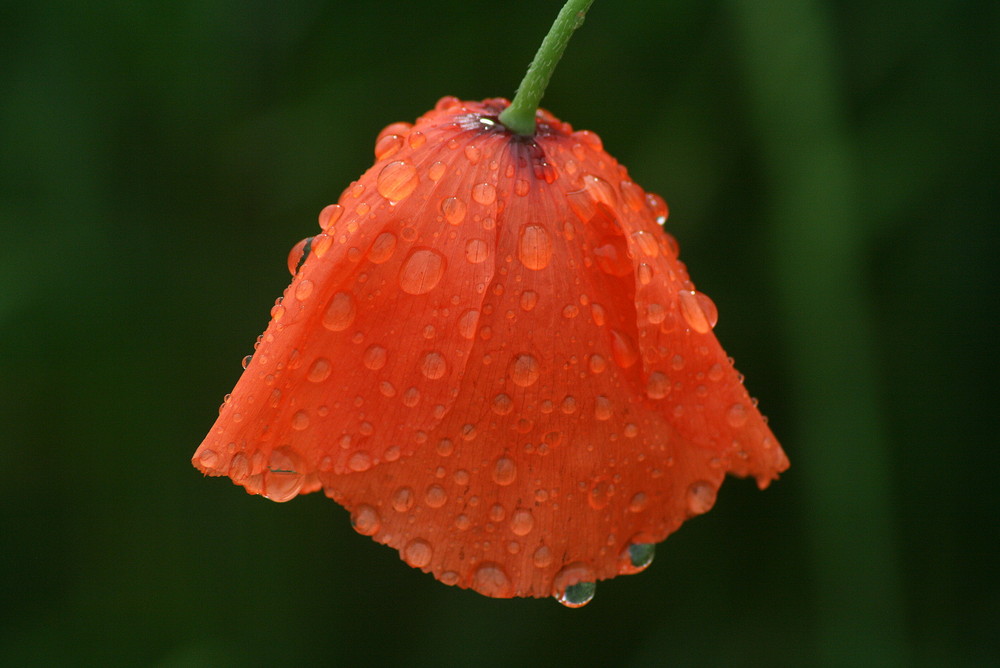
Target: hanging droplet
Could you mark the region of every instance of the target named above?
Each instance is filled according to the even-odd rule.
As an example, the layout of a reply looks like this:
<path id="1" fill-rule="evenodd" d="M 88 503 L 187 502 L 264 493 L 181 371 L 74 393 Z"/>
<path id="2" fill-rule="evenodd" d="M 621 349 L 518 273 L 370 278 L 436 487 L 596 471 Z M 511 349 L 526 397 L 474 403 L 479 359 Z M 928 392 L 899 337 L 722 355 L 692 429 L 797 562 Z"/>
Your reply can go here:
<path id="1" fill-rule="evenodd" d="M 561 604 L 570 608 L 578 608 L 584 606 L 592 600 L 596 591 L 596 582 L 579 582 L 565 588 L 562 593 L 555 596 L 556 600 Z"/>
<path id="2" fill-rule="evenodd" d="M 290 273 L 294 276 L 298 271 L 307 258 L 310 253 L 314 237 L 309 237 L 301 240 L 293 246 L 288 256 L 288 266 Z"/>

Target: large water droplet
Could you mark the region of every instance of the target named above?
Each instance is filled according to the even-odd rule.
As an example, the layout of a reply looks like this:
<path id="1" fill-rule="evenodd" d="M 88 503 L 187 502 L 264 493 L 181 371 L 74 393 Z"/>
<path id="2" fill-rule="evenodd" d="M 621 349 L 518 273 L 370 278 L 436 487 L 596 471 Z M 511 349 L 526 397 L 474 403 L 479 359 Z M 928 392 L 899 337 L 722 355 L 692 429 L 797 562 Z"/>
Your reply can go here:
<path id="1" fill-rule="evenodd" d="M 711 483 L 704 481 L 698 481 L 690 485 L 687 492 L 687 503 L 689 511 L 693 514 L 699 515 L 709 511 L 713 507 L 716 500 L 717 490 Z"/>
<path id="2" fill-rule="evenodd" d="M 520 231 L 518 251 L 518 258 L 527 269 L 540 270 L 548 266 L 552 258 L 553 250 L 551 238 L 545 228 L 539 225 L 529 224 L 523 226 Z"/>
<path id="3" fill-rule="evenodd" d="M 620 574 L 636 574 L 646 569 L 653 561 L 655 554 L 655 543 L 633 543 L 626 548 L 620 558 L 620 566 L 619 570 Z"/>
<path id="4" fill-rule="evenodd" d="M 534 384 L 538 379 L 540 375 L 540 367 L 538 362 L 532 355 L 525 353 L 520 353 L 514 357 L 511 363 L 509 372 L 512 381 L 517 385 L 521 387 L 528 387 Z"/>
<path id="5" fill-rule="evenodd" d="M 417 186 L 419 179 L 417 171 L 415 167 L 403 161 L 392 161 L 382 169 L 377 178 L 377 189 L 380 195 L 393 202 L 398 202 L 410 195 Z"/>
<path id="6" fill-rule="evenodd" d="M 416 249 L 410 253 L 404 263 L 399 276 L 400 289 L 409 294 L 416 295 L 425 294 L 437 286 L 444 273 L 445 265 L 445 259 L 440 253 L 429 249 Z"/>
<path id="7" fill-rule="evenodd" d="M 513 460 L 507 457 L 500 457 L 495 463 L 492 472 L 492 477 L 495 483 L 501 486 L 507 486 L 514 482 L 517 473 L 516 466 Z"/>
<path id="8" fill-rule="evenodd" d="M 407 543 L 403 550 L 402 556 L 405 562 L 411 566 L 417 568 L 423 568 L 429 565 L 433 556 L 433 550 L 430 544 L 424 540 L 417 538 Z"/>
<path id="9" fill-rule="evenodd" d="M 318 216 L 319 227 L 325 231 L 332 226 L 339 220 L 343 213 L 343 207 L 338 204 L 330 204 L 322 209 Z"/>
<path id="10" fill-rule="evenodd" d="M 708 296 L 695 291 L 682 290 L 678 293 L 681 311 L 685 320 L 692 329 L 699 333 L 706 333 L 714 327 L 718 319 L 718 312 L 716 307 Z"/>
<path id="11" fill-rule="evenodd" d="M 351 514 L 351 522 L 352 526 L 359 534 L 371 536 L 377 533 L 381 527 L 381 519 L 376 509 L 368 504 L 361 504 L 354 509 Z"/>
<path id="12" fill-rule="evenodd" d="M 521 536 L 525 536 L 531 532 L 534 526 L 534 517 L 532 513 L 529 509 L 520 509 L 515 511 L 510 521 L 510 527 L 512 532 L 516 535 Z"/>
<path id="13" fill-rule="evenodd" d="M 511 593 L 511 583 L 507 574 L 501 565 L 493 562 L 484 562 L 477 567 L 473 573 L 470 584 L 471 588 L 484 595 L 494 597 L 508 597 Z"/>
<path id="14" fill-rule="evenodd" d="M 285 448 L 278 448 L 273 451 L 270 457 L 267 470 L 263 482 L 263 493 L 269 499 L 276 502 L 285 502 L 295 497 L 301 489 L 304 478 L 303 474 L 298 471 L 299 466 L 297 457 Z"/>
<path id="15" fill-rule="evenodd" d="M 553 595 L 557 601 L 568 607 L 575 608 L 585 605 L 592 600 L 596 590 L 595 577 L 593 570 L 588 566 L 580 562 L 575 562 L 563 567 L 556 575 L 553 581 Z"/>
<path id="16" fill-rule="evenodd" d="M 457 197 L 449 197 L 442 199 L 440 207 L 442 213 L 449 224 L 458 226 L 457 225 L 461 224 L 465 217 L 467 209 L 465 202 Z"/>
<path id="17" fill-rule="evenodd" d="M 342 331 L 346 329 L 353 323 L 356 316 L 356 306 L 353 296 L 345 292 L 338 292 L 331 299 L 323 315 L 322 322 L 323 326 L 332 331 Z"/>

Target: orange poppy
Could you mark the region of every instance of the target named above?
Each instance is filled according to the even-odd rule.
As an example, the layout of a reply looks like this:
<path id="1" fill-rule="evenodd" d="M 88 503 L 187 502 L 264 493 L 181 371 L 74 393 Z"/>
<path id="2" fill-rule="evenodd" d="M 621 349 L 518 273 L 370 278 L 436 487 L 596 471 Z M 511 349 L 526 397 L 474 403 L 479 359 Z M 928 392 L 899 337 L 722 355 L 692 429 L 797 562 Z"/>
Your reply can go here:
<path id="1" fill-rule="evenodd" d="M 375 165 L 320 214 L 321 233 L 297 245 L 288 261 L 294 275 L 240 380 L 192 462 L 207 475 L 228 476 L 248 491 L 280 502 L 320 489 L 350 511 L 354 529 L 398 550 L 403 560 L 445 582 L 495 597 L 556 596 L 570 606 L 588 601 L 595 581 L 643 570 L 654 548 L 688 518 L 710 510 L 725 473 L 754 477 L 764 489 L 789 463 L 714 334 L 717 309 L 690 281 L 673 238 L 661 229 L 668 211 L 663 199 L 640 188 L 591 131 L 577 131 L 540 109 L 534 137 L 516 136 L 497 120 L 506 99 L 468 102 L 445 97 L 414 124 L 390 124 L 376 138 Z"/>

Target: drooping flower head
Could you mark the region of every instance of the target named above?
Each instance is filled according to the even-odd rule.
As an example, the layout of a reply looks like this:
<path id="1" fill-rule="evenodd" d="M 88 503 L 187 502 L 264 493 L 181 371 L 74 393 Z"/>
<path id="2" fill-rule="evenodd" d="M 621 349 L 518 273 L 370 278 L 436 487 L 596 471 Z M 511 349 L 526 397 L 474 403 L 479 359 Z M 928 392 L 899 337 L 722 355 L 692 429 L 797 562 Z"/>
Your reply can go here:
<path id="1" fill-rule="evenodd" d="M 638 187 L 592 132 L 577 131 L 540 109 L 533 136 L 514 134 L 498 119 L 508 101 L 465 102 L 446 97 L 414 124 L 390 124 L 376 138 L 375 164 L 320 214 L 321 232 L 295 248 L 289 262 L 295 277 L 278 304 L 251 360 L 193 461 L 207 475 L 226 475 L 249 492 L 280 501 L 320 489 L 350 511 L 354 529 L 398 550 L 403 560 L 445 582 L 496 597 L 555 595 L 571 606 L 588 601 L 593 582 L 644 569 L 653 549 L 686 519 L 710 510 L 725 473 L 755 477 L 761 489 L 789 465 L 787 459 L 713 333 L 717 308 L 691 283 L 674 239 L 662 229 L 668 210 L 662 199 Z"/>

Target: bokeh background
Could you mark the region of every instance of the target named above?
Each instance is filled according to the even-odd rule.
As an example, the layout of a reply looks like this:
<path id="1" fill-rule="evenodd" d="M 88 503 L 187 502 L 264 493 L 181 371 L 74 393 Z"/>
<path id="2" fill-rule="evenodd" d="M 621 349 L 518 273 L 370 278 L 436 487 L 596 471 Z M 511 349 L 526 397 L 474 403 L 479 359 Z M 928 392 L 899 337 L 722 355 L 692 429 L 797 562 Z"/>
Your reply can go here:
<path id="1" fill-rule="evenodd" d="M 378 2 L 187 0 L 77 3 L 42 0 L 0 3 L 0 403 L 5 494 L 0 506 L 0 665 L 262 666 L 267 665 L 984 665 L 1000 661 L 998 572 L 997 299 L 1000 4 L 987 0 L 598 1 L 554 79 L 543 104 L 574 127 L 595 130 L 641 185 L 664 196 L 672 207 L 669 223 L 696 282 L 720 307 L 718 332 L 790 455 L 792 468 L 764 494 L 748 481 L 730 480 L 712 512 L 687 524 L 661 547 L 648 572 L 603 583 L 590 606 L 573 611 L 547 600 L 496 601 L 441 584 L 401 563 L 396 553 L 352 532 L 346 512 L 319 494 L 276 505 L 217 479 L 203 479 L 188 463 L 288 278 L 285 257 L 292 244 L 316 231 L 316 214 L 371 163 L 376 132 L 392 121 L 415 119 L 446 93 L 470 99 L 510 95 L 560 4 L 551 0 Z"/>

